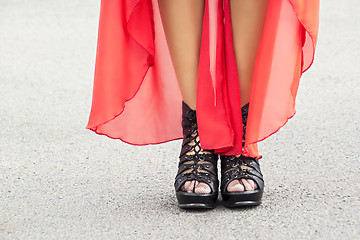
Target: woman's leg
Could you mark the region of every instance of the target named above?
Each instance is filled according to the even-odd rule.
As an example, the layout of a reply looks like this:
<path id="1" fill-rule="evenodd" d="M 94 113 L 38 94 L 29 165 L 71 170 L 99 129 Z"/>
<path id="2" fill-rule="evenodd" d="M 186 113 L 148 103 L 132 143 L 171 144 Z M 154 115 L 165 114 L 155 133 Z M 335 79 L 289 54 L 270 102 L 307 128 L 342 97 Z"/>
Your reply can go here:
<path id="1" fill-rule="evenodd" d="M 258 48 L 262 34 L 264 24 L 269 0 L 230 0 L 232 24 L 233 36 L 233 43 L 238 74 L 240 90 L 241 104 L 243 106 L 249 102 L 254 67 Z M 255 181 L 242 179 L 242 184 L 237 180 L 232 181 L 228 186 L 228 191 L 232 192 L 236 191 L 253 190 L 257 188 Z"/>
<path id="2" fill-rule="evenodd" d="M 188 104 L 192 109 L 196 109 L 196 90 L 198 73 L 200 49 L 202 32 L 202 26 L 204 7 L 204 0 L 158 0 L 166 37 L 177 78 L 184 102 Z"/>
<path id="3" fill-rule="evenodd" d="M 201 41 L 203 16 L 204 10 L 204 0 L 158 0 L 160 11 L 170 53 L 181 92 L 184 102 L 188 104 L 191 109 L 196 110 L 196 98 L 197 82 Z M 184 191 L 192 192 L 195 183 L 195 193 L 210 193 L 211 189 L 206 183 L 194 181 L 187 181 L 183 186 Z M 189 154 L 194 154 L 190 152 Z"/>

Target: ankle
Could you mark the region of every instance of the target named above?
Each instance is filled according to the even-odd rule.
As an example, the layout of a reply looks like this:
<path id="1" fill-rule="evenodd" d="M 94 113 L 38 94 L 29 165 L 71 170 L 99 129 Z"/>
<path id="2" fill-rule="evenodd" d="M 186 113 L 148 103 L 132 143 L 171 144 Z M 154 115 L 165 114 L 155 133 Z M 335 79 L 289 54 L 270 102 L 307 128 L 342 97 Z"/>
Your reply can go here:
<path id="1" fill-rule="evenodd" d="M 186 100 L 188 101 L 183 100 L 183 104 L 187 105 L 191 110 L 195 111 L 196 109 L 196 101 L 190 101 Z"/>

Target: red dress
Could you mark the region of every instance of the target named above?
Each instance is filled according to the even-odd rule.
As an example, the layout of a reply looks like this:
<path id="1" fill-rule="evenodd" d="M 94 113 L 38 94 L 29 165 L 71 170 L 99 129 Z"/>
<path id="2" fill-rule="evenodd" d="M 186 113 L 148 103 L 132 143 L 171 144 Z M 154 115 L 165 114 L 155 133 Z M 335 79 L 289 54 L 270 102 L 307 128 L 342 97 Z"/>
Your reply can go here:
<path id="1" fill-rule="evenodd" d="M 318 32 L 319 0 L 269 0 L 269 4 L 263 33 L 256 61 L 251 93 L 245 147 L 242 149 L 242 126 L 240 96 L 232 43 L 232 36 L 229 0 L 205 0 L 205 7 L 198 83 L 197 104 L 197 113 L 200 139 L 203 149 L 215 149 L 216 153 L 227 155 L 240 154 L 260 158 L 257 147 L 257 142 L 261 141 L 277 131 L 295 114 L 295 100 L 301 75 L 309 68 L 313 61 Z M 181 95 L 175 75 L 162 26 L 157 0 L 102 0 L 101 8 L 92 108 L 87 128 L 104 135 L 137 145 L 154 144 L 182 138 L 181 119 Z"/>

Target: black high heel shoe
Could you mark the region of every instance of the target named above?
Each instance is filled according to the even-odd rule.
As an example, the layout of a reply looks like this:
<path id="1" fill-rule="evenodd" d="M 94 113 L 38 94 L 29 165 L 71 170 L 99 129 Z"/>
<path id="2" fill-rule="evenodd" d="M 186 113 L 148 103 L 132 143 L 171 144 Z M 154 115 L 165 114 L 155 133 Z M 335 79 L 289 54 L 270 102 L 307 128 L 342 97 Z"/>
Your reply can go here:
<path id="1" fill-rule="evenodd" d="M 182 110 L 183 109 L 182 119 L 183 133 L 184 138 L 180 155 L 180 160 L 178 166 L 178 171 L 176 176 L 174 185 L 178 202 L 180 208 L 214 208 L 218 197 L 218 191 L 219 183 L 217 171 L 217 165 L 218 155 L 214 154 L 214 151 L 208 150 L 202 151 L 199 140 L 198 130 L 196 118 L 196 111 L 191 109 L 187 104 L 183 102 Z M 192 194 L 181 190 L 186 181 L 191 181 L 193 180 L 206 183 L 210 187 L 211 191 L 210 193 L 195 193 L 195 183 L 194 185 Z M 193 152 L 193 154 L 188 154 L 189 152 Z"/>
<path id="2" fill-rule="evenodd" d="M 264 182 L 259 163 L 257 159 L 243 156 L 221 156 L 221 192 L 224 206 L 227 207 L 254 206 L 260 205 L 264 187 Z M 254 190 L 248 191 L 246 190 L 238 192 L 228 192 L 227 188 L 230 182 L 234 180 L 239 180 L 241 183 L 241 179 L 251 179 L 256 183 L 258 188 Z"/>
<path id="3" fill-rule="evenodd" d="M 251 206 L 261 205 L 261 199 L 263 194 L 264 184 L 263 176 L 261 172 L 259 163 L 257 159 L 243 156 L 220 156 L 221 160 L 221 192 L 223 200 L 223 205 L 226 207 Z M 245 188 L 244 191 L 238 192 L 228 192 L 227 189 L 228 185 L 234 180 L 239 180 L 241 184 L 241 179 L 251 179 L 257 184 L 258 188 L 254 190 L 248 191 Z M 248 113 L 249 109 L 249 103 L 241 108 L 243 128 L 243 146 L 244 148 Z"/>

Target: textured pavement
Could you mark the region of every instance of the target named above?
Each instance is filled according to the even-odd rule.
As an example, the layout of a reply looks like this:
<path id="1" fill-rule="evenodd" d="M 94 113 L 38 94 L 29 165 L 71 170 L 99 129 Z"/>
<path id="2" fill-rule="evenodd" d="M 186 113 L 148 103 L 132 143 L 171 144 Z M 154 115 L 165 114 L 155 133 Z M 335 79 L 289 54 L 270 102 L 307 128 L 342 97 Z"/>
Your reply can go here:
<path id="1" fill-rule="evenodd" d="M 99 7 L 99 0 L 0 0 L 0 239 L 360 239 L 360 175 L 360 132 L 359 121 L 360 85 L 359 4 L 357 0 L 340 1 L 330 0 L 322 1 L 320 35 L 314 66 L 302 78 L 298 96 L 296 116 L 279 132 L 260 144 L 260 149 L 264 157 L 261 162 L 266 184 L 263 204 L 255 208 L 227 209 L 220 205 L 212 211 L 187 211 L 178 209 L 173 187 L 180 141 L 155 146 L 135 147 L 85 130 L 91 102 Z"/>

